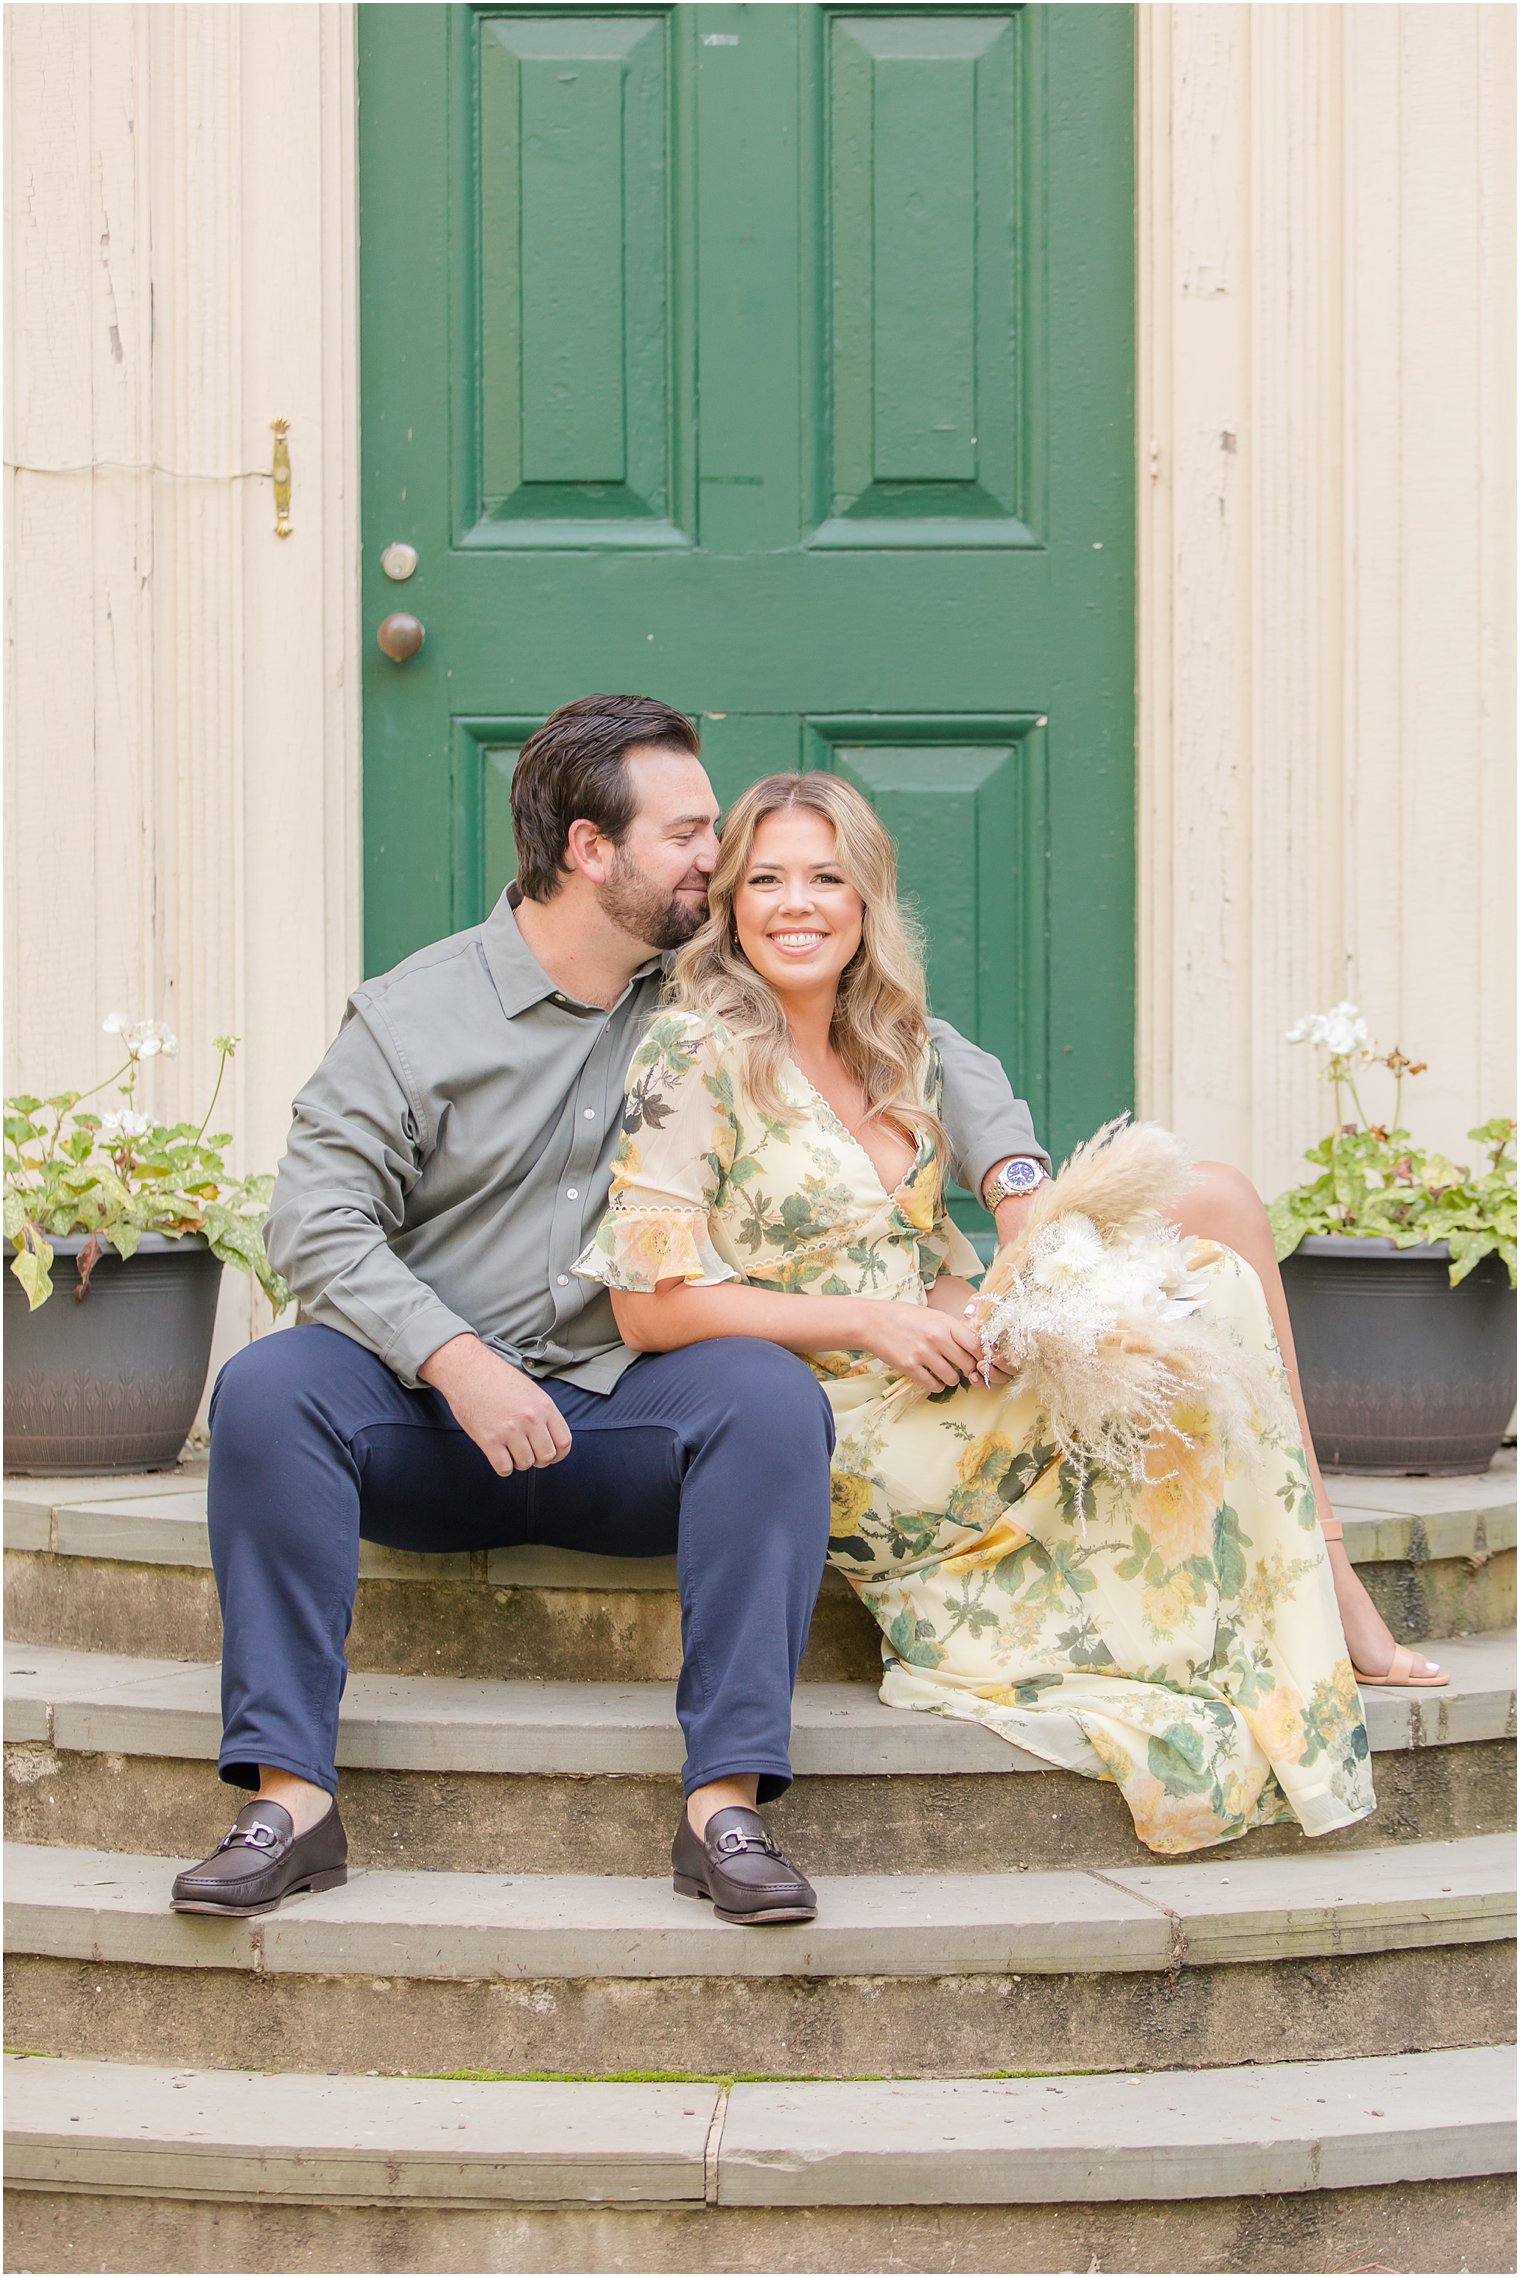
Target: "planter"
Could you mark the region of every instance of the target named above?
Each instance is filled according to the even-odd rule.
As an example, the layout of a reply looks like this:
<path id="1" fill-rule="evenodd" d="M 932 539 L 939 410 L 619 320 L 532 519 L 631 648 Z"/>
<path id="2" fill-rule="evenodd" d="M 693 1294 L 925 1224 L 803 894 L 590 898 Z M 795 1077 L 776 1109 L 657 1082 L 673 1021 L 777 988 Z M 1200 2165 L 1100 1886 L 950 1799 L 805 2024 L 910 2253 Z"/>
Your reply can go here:
<path id="1" fill-rule="evenodd" d="M 1281 1263 L 1307 1411 L 1317 1453 L 1325 1471 L 1444 1475 L 1481 1472 L 1493 1461 L 1516 1397 L 1516 1297 L 1498 1257 L 1485 1258 L 1455 1289 L 1448 1282 L 1449 1253 L 1445 1242 L 1399 1250 L 1383 1237 L 1309 1236 Z"/>
<path id="2" fill-rule="evenodd" d="M 128 1261 L 106 1248 L 96 1260 L 86 1297 L 77 1302 L 74 1264 L 89 1236 L 56 1237 L 53 1296 L 33 1314 L 14 1275 L 5 1272 L 4 1313 L 6 1356 L 4 1420 L 6 1469 L 33 1474 L 137 1472 L 173 1467 L 192 1425 L 208 1371 L 222 1263 L 199 1235 L 148 1235 Z"/>

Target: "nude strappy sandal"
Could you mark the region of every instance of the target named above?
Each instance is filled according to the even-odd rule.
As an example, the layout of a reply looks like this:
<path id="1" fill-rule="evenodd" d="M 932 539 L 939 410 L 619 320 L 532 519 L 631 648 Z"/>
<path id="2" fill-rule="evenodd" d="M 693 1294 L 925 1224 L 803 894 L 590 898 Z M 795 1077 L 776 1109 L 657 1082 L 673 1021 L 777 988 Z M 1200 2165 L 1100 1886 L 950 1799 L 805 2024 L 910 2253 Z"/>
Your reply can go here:
<path id="1" fill-rule="evenodd" d="M 1450 1683 L 1450 1674 L 1424 1656 L 1417 1656 L 1410 1647 L 1395 1642 L 1388 1668 L 1382 1674 L 1371 1674 L 1357 1667 L 1353 1659 L 1353 1673 L 1359 1688 L 1442 1688 Z M 1321 1531 L 1326 1541 L 1344 1541 L 1343 1523 L 1333 1515 L 1321 1518 Z M 1427 1673 L 1418 1672 L 1417 1661 L 1422 1662 Z"/>

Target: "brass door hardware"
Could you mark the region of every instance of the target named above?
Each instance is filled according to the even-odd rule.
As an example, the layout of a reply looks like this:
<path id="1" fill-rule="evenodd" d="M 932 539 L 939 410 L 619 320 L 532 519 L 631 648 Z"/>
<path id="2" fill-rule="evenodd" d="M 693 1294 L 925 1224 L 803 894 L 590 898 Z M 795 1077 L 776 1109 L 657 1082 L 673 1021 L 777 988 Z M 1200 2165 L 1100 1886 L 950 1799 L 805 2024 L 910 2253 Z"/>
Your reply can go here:
<path id="1" fill-rule="evenodd" d="M 406 613 L 398 613 L 386 617 L 378 627 L 377 642 L 383 653 L 396 663 L 404 663 L 417 654 L 424 644 L 425 630 L 419 619 Z"/>
<path id="2" fill-rule="evenodd" d="M 271 422 L 274 439 L 272 473 L 275 513 L 274 535 L 282 539 L 287 538 L 293 533 L 290 512 L 292 477 L 288 443 L 289 421 L 281 418 Z"/>

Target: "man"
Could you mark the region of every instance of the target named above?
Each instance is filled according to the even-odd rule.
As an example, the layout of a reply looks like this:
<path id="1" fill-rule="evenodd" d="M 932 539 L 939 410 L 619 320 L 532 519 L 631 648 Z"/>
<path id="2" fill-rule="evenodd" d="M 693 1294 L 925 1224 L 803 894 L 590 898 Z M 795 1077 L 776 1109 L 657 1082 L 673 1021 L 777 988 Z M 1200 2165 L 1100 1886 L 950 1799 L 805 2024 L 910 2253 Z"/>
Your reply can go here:
<path id="1" fill-rule="evenodd" d="M 756 1806 L 786 1790 L 792 1692 L 828 1545 L 829 1408 L 805 1363 L 777 1347 L 738 1338 L 636 1359 L 618 1340 L 606 1290 L 571 1269 L 603 1214 L 628 1062 L 661 992 L 661 959 L 703 923 L 719 813 L 690 721 L 655 699 L 609 695 L 566 704 L 522 748 L 511 790 L 519 875 L 483 924 L 424 949 L 355 991 L 336 1040 L 300 1096 L 267 1227 L 268 1251 L 302 1303 L 303 1325 L 261 1340 L 228 1362 L 214 1392 L 208 1522 L 224 1625 L 222 1779 L 257 1792 L 217 1851 L 174 1882 L 176 1909 L 246 1915 L 347 1878 L 333 1755 L 361 1538 L 426 1553 L 535 1542 L 613 1555 L 678 1555 L 684 1662 L 676 1702 L 688 1752 L 673 1871 L 735 1922 L 811 1919 L 815 1893 L 770 1837 Z M 1002 1182 L 1036 1181 L 1045 1159 L 996 1062 L 941 1025 L 945 1123 L 972 1190 L 1015 1157 Z"/>

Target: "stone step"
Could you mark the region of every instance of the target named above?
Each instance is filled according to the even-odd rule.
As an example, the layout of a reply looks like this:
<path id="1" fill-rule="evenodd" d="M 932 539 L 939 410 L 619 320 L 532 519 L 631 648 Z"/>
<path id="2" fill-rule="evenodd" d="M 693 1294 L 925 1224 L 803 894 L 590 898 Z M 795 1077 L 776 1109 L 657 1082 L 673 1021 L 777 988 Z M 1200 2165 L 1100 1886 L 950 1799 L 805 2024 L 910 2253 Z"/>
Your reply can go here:
<path id="1" fill-rule="evenodd" d="M 1505 2177 L 1514 2172 L 1514 2049 L 1472 2049 L 1390 2058 L 1083 2078 L 707 2085 L 436 2081 L 215 2072 L 13 2058 L 7 2061 L 7 2162 L 11 2265 L 54 2270 L 693 2269 L 1324 2269 L 1377 2248 L 1405 2268 L 1503 2268 Z"/>
<path id="2" fill-rule="evenodd" d="M 1391 2053 L 1504 2039 L 1512 2031 L 1515 1852 L 1507 1835 L 1343 1854 L 1245 1855 L 1117 1871 L 820 1877 L 817 1921 L 744 1933 L 673 1892 L 668 1878 L 357 1871 L 344 1889 L 293 1899 L 256 1921 L 223 1921 L 169 1912 L 168 1887 L 182 1860 L 13 1844 L 5 1853 L 8 2038 L 54 2055 L 153 2060 L 168 2046 L 189 2064 L 395 2072 L 676 2069 L 709 2037 L 748 2072 L 817 2076 L 1124 2069 Z"/>
<path id="3" fill-rule="evenodd" d="M 607 1681 L 673 1680 L 680 1667 L 680 1625 L 673 1559 L 606 1559 L 536 1548 L 420 1558 L 364 1544 L 350 1658 L 358 1671 L 576 1680 L 593 1672 Z M 220 1651 L 220 1623 L 206 1540 L 204 1478 L 196 1473 L 170 1479 L 6 1481 L 7 1636 L 86 1649 L 161 1653 L 185 1660 L 215 1660 Z M 1331 1486 L 1351 1556 L 1396 1635 L 1410 1642 L 1502 1628 L 1515 1620 L 1516 1491 L 1513 1458 L 1507 1455 L 1490 1472 L 1472 1478 L 1395 1480 L 1340 1477 Z M 869 1679 L 879 1669 L 879 1632 L 840 1574 L 829 1571 L 820 1595 L 804 1665 L 808 1679 Z"/>
<path id="4" fill-rule="evenodd" d="M 463 1863 L 498 1872 L 582 1870 L 589 1861 L 641 1874 L 662 1872 L 677 1811 L 681 1743 L 669 1685 L 523 1682 L 360 1674 L 349 1682 L 339 1740 L 345 1814 L 359 1863 L 403 1868 Z M 1117 1793 L 1103 1784 L 1051 1769 L 971 1722 L 889 1709 L 863 1684 L 801 1684 L 793 1719 L 794 1786 L 772 1820 L 816 1871 L 982 1870 L 991 1867 L 1126 1864 L 1145 1859 Z M 220 1737 L 216 1671 L 212 1667 L 15 1644 L 6 1647 L 8 1829 L 18 1839 L 172 1854 L 212 1842 L 225 1824 L 226 1799 L 206 1776 Z M 1513 1824 L 1514 1638 L 1508 1631 L 1449 1642 L 1452 1685 L 1444 1691 L 1374 1690 L 1364 1696 L 1385 1814 L 1325 1840 L 1339 1847 L 1493 1832 Z M 1253 1835 L 1252 1849 L 1298 1847 L 1294 1828 Z"/>

